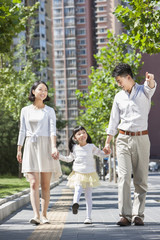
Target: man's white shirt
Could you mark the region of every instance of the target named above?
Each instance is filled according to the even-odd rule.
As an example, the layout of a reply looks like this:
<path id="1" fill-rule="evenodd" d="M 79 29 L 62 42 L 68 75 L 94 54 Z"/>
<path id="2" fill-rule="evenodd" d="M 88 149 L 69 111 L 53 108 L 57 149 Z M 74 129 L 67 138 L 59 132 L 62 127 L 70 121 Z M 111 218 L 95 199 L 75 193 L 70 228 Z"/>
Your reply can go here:
<path id="1" fill-rule="evenodd" d="M 116 94 L 114 100 L 111 113 L 109 124 L 107 131 L 107 134 L 115 136 L 117 133 L 117 129 L 121 129 L 121 130 L 134 132 L 146 130 L 148 129 L 148 115 L 150 110 L 151 104 L 151 98 L 153 95 L 155 91 L 156 87 L 156 81 L 155 83 L 155 87 L 151 89 L 148 85 L 147 81 L 142 85 L 140 85 L 136 83 L 135 84 L 132 89 L 131 93 L 125 92 L 127 91 L 122 90 Z"/>

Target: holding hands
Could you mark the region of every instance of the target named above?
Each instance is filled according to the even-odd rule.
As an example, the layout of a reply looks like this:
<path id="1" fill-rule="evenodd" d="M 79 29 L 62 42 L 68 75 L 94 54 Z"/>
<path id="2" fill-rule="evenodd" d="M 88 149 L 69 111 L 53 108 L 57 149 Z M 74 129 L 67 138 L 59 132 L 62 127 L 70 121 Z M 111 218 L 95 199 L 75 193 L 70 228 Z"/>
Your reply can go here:
<path id="1" fill-rule="evenodd" d="M 106 144 L 104 148 L 103 149 L 104 153 L 108 155 L 112 153 L 111 152 L 110 144 Z"/>
<path id="2" fill-rule="evenodd" d="M 57 148 L 55 146 L 52 150 L 52 154 L 51 154 L 53 159 L 56 160 L 60 159 L 59 158 L 59 153 Z"/>

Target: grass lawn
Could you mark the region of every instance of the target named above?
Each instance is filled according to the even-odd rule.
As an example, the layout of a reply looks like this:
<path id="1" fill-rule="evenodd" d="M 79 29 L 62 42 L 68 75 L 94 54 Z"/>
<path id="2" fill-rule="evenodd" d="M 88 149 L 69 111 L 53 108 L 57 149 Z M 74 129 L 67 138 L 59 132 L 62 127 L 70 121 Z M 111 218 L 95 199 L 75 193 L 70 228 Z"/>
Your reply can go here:
<path id="1" fill-rule="evenodd" d="M 3 198 L 9 196 L 26 189 L 27 188 L 29 188 L 29 184 L 26 180 L 25 178 L 20 179 L 17 177 L 5 175 L 4 176 L 0 176 L 0 198 Z"/>

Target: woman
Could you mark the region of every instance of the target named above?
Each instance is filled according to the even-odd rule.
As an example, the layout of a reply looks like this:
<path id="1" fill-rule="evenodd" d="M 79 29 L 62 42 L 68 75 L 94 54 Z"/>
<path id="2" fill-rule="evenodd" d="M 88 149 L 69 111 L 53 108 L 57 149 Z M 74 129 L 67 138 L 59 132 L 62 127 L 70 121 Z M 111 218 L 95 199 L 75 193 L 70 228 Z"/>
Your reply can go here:
<path id="1" fill-rule="evenodd" d="M 61 174 L 61 170 L 60 165 L 58 160 L 58 151 L 56 147 L 56 118 L 54 109 L 44 104 L 44 102 L 49 100 L 48 91 L 48 87 L 44 81 L 38 81 L 33 84 L 30 91 L 29 100 L 34 103 L 21 109 L 20 128 L 18 142 L 17 154 L 17 158 L 18 162 L 22 163 L 22 172 L 30 183 L 30 195 L 31 203 L 34 213 L 34 217 L 30 219 L 30 223 L 35 224 L 40 224 L 40 204 L 39 189 L 39 185 L 41 185 L 41 195 L 42 223 L 49 223 L 49 220 L 47 218 L 47 211 L 49 203 L 50 195 L 50 182 L 52 174 L 53 173 L 56 180 Z M 21 151 L 24 141 L 25 140 L 24 150 L 23 155 L 23 161 Z"/>

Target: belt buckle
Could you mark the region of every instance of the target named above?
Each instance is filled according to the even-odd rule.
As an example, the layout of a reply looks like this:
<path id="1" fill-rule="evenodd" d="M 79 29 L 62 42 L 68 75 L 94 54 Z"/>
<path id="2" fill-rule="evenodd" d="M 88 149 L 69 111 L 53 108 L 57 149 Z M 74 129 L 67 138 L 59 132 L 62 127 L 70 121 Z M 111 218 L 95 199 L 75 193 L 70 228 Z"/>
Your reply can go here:
<path id="1" fill-rule="evenodd" d="M 137 136 L 141 136 L 142 135 L 142 131 L 138 131 L 138 133 L 137 131 L 135 135 Z"/>

